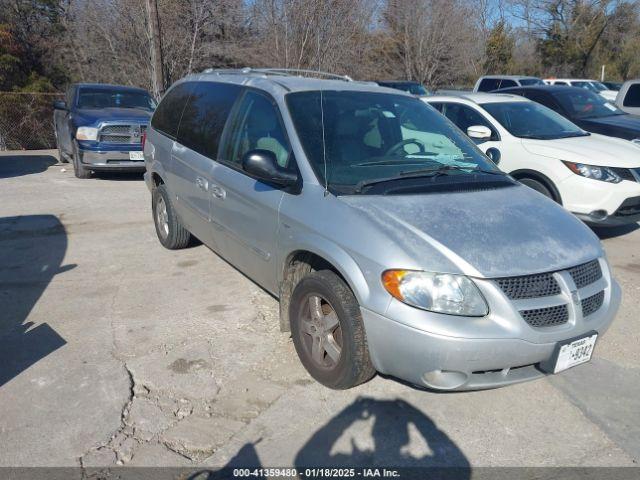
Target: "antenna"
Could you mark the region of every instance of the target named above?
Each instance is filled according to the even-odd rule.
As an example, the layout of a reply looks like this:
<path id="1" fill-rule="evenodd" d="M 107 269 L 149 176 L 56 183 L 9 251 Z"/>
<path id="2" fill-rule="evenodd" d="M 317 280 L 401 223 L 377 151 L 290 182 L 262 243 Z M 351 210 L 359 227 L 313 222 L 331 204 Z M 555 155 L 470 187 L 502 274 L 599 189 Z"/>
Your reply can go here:
<path id="1" fill-rule="evenodd" d="M 324 90 L 320 89 L 320 102 L 321 116 L 322 138 L 323 157 L 324 175 L 325 185 L 324 196 L 326 197 L 328 194 L 328 184 L 327 167 L 326 154 L 325 131 L 324 116 L 323 95 L 323 91 Z"/>

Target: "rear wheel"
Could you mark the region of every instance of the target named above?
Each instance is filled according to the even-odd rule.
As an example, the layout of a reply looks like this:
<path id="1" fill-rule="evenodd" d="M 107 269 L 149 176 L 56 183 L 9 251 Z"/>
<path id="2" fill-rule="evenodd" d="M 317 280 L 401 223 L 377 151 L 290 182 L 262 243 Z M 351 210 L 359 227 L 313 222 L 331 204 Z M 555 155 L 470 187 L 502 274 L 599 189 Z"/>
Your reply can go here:
<path id="1" fill-rule="evenodd" d="M 160 242 L 165 248 L 173 250 L 185 248 L 189 243 L 191 239 L 191 233 L 183 227 L 176 215 L 172 205 L 167 191 L 165 185 L 161 184 L 156 187 L 153 191 L 152 198 L 152 208 L 155 227 L 158 238 Z"/>
<path id="2" fill-rule="evenodd" d="M 524 185 L 542 194 L 555 201 L 556 201 L 552 193 L 546 185 L 537 180 L 529 178 L 522 178 L 517 180 Z"/>
<path id="3" fill-rule="evenodd" d="M 375 371 L 370 359 L 364 327 L 359 306 L 355 297 L 349 288 L 339 276 L 330 270 L 322 270 L 307 275 L 296 285 L 291 298 L 289 313 L 292 335 L 295 347 L 302 364 L 314 379 L 331 389 L 349 389 L 374 377 Z"/>

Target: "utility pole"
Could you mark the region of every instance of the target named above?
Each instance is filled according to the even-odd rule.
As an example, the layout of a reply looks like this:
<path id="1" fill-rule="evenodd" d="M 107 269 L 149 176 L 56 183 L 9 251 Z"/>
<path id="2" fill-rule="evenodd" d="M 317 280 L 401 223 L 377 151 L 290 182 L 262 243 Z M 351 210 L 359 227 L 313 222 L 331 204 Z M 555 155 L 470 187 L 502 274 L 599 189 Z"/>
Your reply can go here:
<path id="1" fill-rule="evenodd" d="M 601 81 L 602 83 L 605 79 L 605 66 L 603 63 L 601 70 Z"/>
<path id="2" fill-rule="evenodd" d="M 158 101 L 165 91 L 165 81 L 163 64 L 162 46 L 162 42 L 159 17 L 157 4 L 157 0 L 146 0 L 148 18 L 151 60 L 151 77 L 154 96 Z"/>

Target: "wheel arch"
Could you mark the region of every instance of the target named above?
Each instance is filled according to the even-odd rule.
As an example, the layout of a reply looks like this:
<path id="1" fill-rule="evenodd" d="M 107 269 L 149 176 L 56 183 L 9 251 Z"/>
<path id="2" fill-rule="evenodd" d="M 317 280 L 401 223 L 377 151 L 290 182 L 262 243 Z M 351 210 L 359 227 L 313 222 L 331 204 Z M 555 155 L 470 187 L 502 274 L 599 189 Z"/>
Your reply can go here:
<path id="1" fill-rule="evenodd" d="M 509 173 L 511 176 L 517 180 L 520 180 L 524 178 L 529 178 L 538 181 L 548 188 L 552 195 L 554 200 L 561 205 L 563 204 L 561 195 L 554 183 L 550 178 L 538 171 L 529 169 L 519 169 Z"/>
<path id="2" fill-rule="evenodd" d="M 369 287 L 361 270 L 353 258 L 342 249 L 336 246 L 330 248 L 321 248 L 317 245 L 307 243 L 290 250 L 284 257 L 280 271 L 279 286 L 280 320 L 280 329 L 284 332 L 290 331 L 290 326 L 288 313 L 291 296 L 296 285 L 304 276 L 313 271 L 328 269 L 334 272 L 347 284 L 360 304 L 369 294 Z"/>

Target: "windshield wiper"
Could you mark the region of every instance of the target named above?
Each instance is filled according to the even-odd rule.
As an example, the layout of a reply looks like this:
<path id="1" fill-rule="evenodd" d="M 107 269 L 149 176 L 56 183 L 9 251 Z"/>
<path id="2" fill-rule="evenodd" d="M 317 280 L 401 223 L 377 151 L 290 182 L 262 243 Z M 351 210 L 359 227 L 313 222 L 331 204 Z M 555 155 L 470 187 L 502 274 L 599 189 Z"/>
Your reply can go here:
<path id="1" fill-rule="evenodd" d="M 416 170 L 402 171 L 396 176 L 371 180 L 363 180 L 357 183 L 354 189 L 355 193 L 361 193 L 364 188 L 377 184 L 399 180 L 418 178 L 431 178 L 443 175 L 449 175 L 451 171 L 464 171 L 467 173 L 481 173 L 504 176 L 504 172 L 497 170 L 487 170 L 476 167 L 466 167 L 455 165 L 444 165 L 440 167 Z"/>

